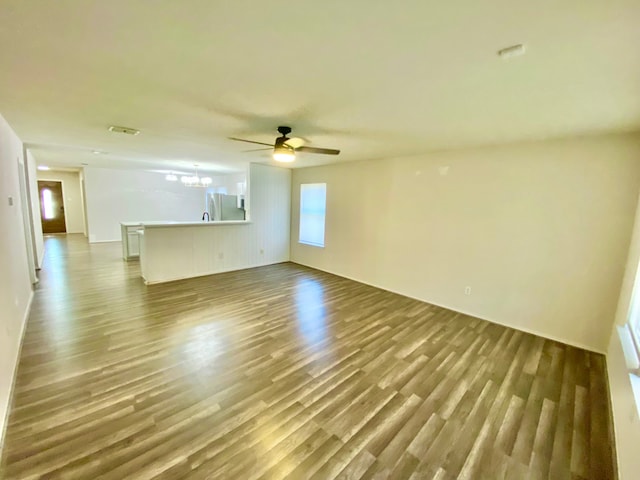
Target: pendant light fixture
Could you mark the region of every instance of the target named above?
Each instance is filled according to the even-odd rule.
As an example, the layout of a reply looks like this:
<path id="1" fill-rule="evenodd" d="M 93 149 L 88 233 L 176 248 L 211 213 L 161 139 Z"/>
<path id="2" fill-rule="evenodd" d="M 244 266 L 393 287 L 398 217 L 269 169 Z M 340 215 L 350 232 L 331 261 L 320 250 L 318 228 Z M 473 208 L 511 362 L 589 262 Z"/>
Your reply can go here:
<path id="1" fill-rule="evenodd" d="M 192 176 L 182 176 L 180 179 L 183 184 L 188 187 L 207 187 L 212 184 L 212 179 L 209 177 L 199 177 L 198 172 L 198 164 L 194 165 L 195 174 Z"/>

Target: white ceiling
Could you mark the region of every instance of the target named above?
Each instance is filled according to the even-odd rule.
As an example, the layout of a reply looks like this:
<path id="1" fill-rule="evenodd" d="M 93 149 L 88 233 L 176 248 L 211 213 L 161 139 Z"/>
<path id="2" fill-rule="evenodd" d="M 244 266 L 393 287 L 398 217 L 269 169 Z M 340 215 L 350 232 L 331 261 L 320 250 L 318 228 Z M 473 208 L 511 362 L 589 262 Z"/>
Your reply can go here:
<path id="1" fill-rule="evenodd" d="M 4 0 L 0 6 L 0 110 L 41 163 L 70 166 L 89 165 L 146 168 L 187 168 L 195 162 L 211 170 L 234 171 L 243 169 L 247 161 L 269 161 L 266 153 L 241 153 L 252 145 L 229 141 L 226 137 L 237 136 L 268 142 L 275 138 L 277 125 L 289 125 L 311 145 L 342 149 L 340 157 L 299 154 L 295 166 L 420 153 L 434 150 L 564 136 L 640 129 L 640 0 L 494 0 L 374 2 L 370 0 L 227 1 L 121 0 Z M 505 62 L 496 55 L 497 49 L 525 42 L 528 54 Z M 140 129 L 142 133 L 134 137 L 108 133 L 110 123 Z M 93 149 L 108 153 L 94 156 Z"/>

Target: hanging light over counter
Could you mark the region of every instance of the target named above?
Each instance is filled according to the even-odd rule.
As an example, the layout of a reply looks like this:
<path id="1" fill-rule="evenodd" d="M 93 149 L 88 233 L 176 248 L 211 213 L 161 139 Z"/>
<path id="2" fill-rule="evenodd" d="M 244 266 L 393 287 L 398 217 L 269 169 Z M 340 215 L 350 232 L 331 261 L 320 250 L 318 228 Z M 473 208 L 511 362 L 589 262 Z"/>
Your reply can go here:
<path id="1" fill-rule="evenodd" d="M 179 178 L 182 184 L 188 187 L 209 187 L 212 183 L 212 179 L 209 177 L 200 177 L 198 173 L 198 165 L 194 165 L 195 174 L 190 176 L 191 175 L 184 175 Z M 171 172 L 164 177 L 168 181 L 177 181 L 178 177 L 172 172 Z"/>

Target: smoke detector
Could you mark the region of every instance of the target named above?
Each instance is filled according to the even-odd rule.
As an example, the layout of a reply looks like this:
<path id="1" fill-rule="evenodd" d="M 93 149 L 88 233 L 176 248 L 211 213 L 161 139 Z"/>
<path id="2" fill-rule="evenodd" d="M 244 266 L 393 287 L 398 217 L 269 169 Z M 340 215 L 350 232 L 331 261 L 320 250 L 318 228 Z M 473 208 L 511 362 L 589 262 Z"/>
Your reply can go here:
<path id="1" fill-rule="evenodd" d="M 134 136 L 139 134 L 140 132 L 139 130 L 127 127 L 118 126 L 114 126 L 112 125 L 107 129 L 111 132 L 117 133 L 121 133 Z"/>

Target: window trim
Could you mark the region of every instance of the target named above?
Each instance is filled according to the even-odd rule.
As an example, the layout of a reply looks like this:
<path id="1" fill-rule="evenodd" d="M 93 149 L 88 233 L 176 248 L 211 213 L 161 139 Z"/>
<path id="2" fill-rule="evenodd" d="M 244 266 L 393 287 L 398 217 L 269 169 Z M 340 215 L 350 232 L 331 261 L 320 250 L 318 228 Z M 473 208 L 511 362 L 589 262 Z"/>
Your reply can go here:
<path id="1" fill-rule="evenodd" d="M 623 350 L 628 350 L 625 354 L 630 373 L 640 377 L 640 264 L 635 276 L 629 304 L 626 317 L 626 322 L 622 328 L 627 332 L 620 331 L 620 335 L 623 346 Z M 622 337 L 627 337 L 627 341 Z"/>

